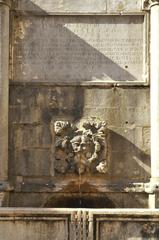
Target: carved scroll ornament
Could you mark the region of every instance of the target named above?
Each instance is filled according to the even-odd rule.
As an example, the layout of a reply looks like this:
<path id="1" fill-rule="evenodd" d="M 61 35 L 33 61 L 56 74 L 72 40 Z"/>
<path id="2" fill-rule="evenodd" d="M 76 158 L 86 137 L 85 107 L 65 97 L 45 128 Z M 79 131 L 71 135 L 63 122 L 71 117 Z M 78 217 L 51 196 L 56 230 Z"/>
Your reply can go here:
<path id="1" fill-rule="evenodd" d="M 151 7 L 157 5 L 159 5 L 159 0 L 143 0 L 142 3 L 142 9 L 145 10 L 150 10 Z"/>
<path id="2" fill-rule="evenodd" d="M 100 122 L 90 121 L 84 122 L 81 128 L 77 128 L 75 125 L 65 121 L 56 121 L 55 124 L 56 143 L 55 144 L 55 171 L 62 174 L 69 173 L 75 173 L 82 174 L 90 172 L 93 173 L 97 172 L 102 173 L 106 173 L 107 169 L 106 152 L 107 151 L 106 138 L 107 127 L 105 122 Z"/>

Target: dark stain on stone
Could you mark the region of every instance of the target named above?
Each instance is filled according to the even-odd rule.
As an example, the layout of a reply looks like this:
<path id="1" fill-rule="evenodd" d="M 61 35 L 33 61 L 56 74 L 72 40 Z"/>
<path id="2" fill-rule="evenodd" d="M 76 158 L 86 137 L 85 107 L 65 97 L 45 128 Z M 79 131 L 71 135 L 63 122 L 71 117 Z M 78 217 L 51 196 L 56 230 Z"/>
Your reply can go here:
<path id="1" fill-rule="evenodd" d="M 45 108 L 42 113 L 42 119 L 45 124 L 49 124 L 51 122 L 52 116 L 51 111 L 50 113 L 49 109 Z M 56 113 L 56 115 L 58 110 L 55 110 L 54 108 L 54 110 Z"/>
<path id="2" fill-rule="evenodd" d="M 114 204 L 107 196 L 103 195 L 103 196 L 87 194 L 74 194 L 72 195 L 62 196 L 60 195 L 59 197 L 57 196 L 50 199 L 49 200 L 44 206 L 44 207 L 55 208 L 115 208 L 115 206 Z"/>
<path id="3" fill-rule="evenodd" d="M 75 121 L 79 119 L 83 116 L 84 100 L 85 100 L 84 97 L 84 89 L 80 87 L 76 87 L 78 88 L 75 88 L 75 92 L 74 107 L 74 112 L 73 110 L 74 119 Z"/>

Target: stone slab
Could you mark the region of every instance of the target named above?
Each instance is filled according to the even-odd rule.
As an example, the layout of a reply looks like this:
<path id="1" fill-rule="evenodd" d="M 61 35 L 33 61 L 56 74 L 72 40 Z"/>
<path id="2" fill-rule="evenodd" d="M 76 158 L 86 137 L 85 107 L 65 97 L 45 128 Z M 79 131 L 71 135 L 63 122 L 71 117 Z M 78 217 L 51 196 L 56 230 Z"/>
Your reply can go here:
<path id="1" fill-rule="evenodd" d="M 55 1 L 49 0 L 45 1 L 41 0 L 18 0 L 17 2 L 16 9 L 20 11 L 33 11 L 37 13 L 45 14 L 62 13 L 95 13 L 112 12 L 110 11 L 117 12 L 125 11 L 132 12 L 137 12 L 141 11 L 141 0 L 134 0 L 136 1 L 128 0 L 123 1 L 119 0 L 89 0 L 84 0 L 86 1 L 80 0 L 53 0 Z"/>
<path id="2" fill-rule="evenodd" d="M 113 223 L 107 219 L 106 218 L 104 222 L 102 218 L 102 220 L 99 225 L 99 229 L 96 230 L 99 231 L 99 234 L 97 238 L 95 239 L 100 240 L 104 240 L 109 238 L 112 239 L 140 239 L 138 240 L 147 239 L 154 239 L 158 239 L 159 224 L 154 222 L 147 223 L 146 218 L 144 221 L 134 222 L 126 222 L 126 219 L 124 223 L 122 222 L 124 221 L 114 221 Z M 153 225 L 153 229 L 151 230 L 148 229 L 152 227 Z"/>
<path id="3" fill-rule="evenodd" d="M 89 84 L 96 83 L 105 83 L 112 82 L 127 83 L 145 82 L 143 69 L 146 67 L 143 62 L 144 56 L 144 51 L 143 47 L 145 43 L 144 34 L 144 15 L 132 16 L 121 16 L 77 16 L 27 17 L 16 16 L 15 21 L 15 31 L 13 47 L 14 47 L 13 62 L 13 81 L 65 84 L 74 84 L 85 83 Z"/>
<path id="4" fill-rule="evenodd" d="M 97 0 L 99 1 L 93 0 L 89 0 L 81 1 L 83 0 L 78 1 L 74 0 L 53 0 L 55 1 L 49 0 L 45 1 L 41 0 L 19 0 L 17 6 L 17 10 L 30 11 L 38 12 L 43 14 L 62 13 L 62 12 L 67 13 L 75 12 L 78 13 L 86 13 L 90 12 L 94 13 L 99 12 L 106 12 L 106 1 L 104 0 Z"/>
<path id="5" fill-rule="evenodd" d="M 142 6 L 142 1 L 140 0 L 134 0 L 136 1 L 128 0 L 123 0 L 125 1 L 117 0 L 107 0 L 107 11 L 110 12 L 135 12 L 140 10 L 141 12 Z"/>
<path id="6" fill-rule="evenodd" d="M 0 212 L 0 238 L 4 240 L 10 240 L 15 239 L 19 240 L 36 239 L 40 240 L 45 239 L 49 240 L 54 239 L 59 240 L 68 239 L 73 240 L 76 236 L 83 236 L 87 229 L 87 235 L 89 239 L 94 239 L 95 236 L 97 240 L 114 239 L 158 239 L 159 225 L 159 211 L 155 209 L 147 210 L 149 209 L 92 209 L 82 208 L 78 209 L 76 208 L 72 209 L 66 208 L 61 209 L 51 208 L 42 209 L 42 208 L 3 208 Z M 89 216 L 86 219 L 85 216 Z"/>
<path id="7" fill-rule="evenodd" d="M 18 150 L 20 149 L 15 150 L 14 167 L 16 174 L 16 175 L 23 176 L 48 176 L 50 175 L 51 161 L 50 159 L 51 153 L 50 149 L 40 149 L 34 148 L 30 149 L 24 149 Z"/>
<path id="8" fill-rule="evenodd" d="M 57 214 L 53 215 L 51 216 L 53 217 L 45 217 L 41 216 L 39 217 L 35 217 L 31 214 L 24 216 L 26 217 L 19 216 L 15 219 L 14 217 L 11 217 L 9 221 L 9 214 L 8 217 L 2 213 L 0 219 L 0 239 L 7 240 L 15 239 L 20 240 L 34 239 L 37 240 L 47 239 L 48 240 L 55 239 L 60 240 L 64 239 L 68 239 L 68 229 L 69 231 L 68 223 L 70 216 L 70 214 L 65 215 L 59 214 L 57 217 Z M 2 217 L 5 216 L 7 220 L 7 221 Z M 15 214 L 12 211 L 13 215 Z"/>

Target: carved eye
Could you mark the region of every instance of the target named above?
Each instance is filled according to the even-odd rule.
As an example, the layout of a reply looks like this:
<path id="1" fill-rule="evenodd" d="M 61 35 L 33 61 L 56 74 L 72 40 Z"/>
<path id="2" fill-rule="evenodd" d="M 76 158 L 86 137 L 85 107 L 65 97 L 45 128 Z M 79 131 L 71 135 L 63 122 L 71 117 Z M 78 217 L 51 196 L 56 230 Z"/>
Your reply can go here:
<path id="1" fill-rule="evenodd" d="M 81 144 L 77 142 L 72 144 L 75 148 L 76 147 L 81 146 L 79 145 Z"/>

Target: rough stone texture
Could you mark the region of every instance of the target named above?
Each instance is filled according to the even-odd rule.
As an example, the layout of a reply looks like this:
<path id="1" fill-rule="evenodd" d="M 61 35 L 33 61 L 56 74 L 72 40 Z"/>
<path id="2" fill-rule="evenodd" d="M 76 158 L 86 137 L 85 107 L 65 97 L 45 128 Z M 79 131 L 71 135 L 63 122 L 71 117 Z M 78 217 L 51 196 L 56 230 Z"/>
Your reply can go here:
<path id="1" fill-rule="evenodd" d="M 124 210 L 120 209 L 71 209 L 66 208 L 60 209 L 50 209 L 34 208 L 22 208 L 18 209 L 14 208 L 8 209 L 5 208 L 0 210 L 0 237 L 4 240 L 9 240 L 13 239 L 22 240 L 20 239 L 26 240 L 31 238 L 41 240 L 41 239 L 50 240 L 53 238 L 57 240 L 69 239 L 70 240 L 87 238 L 91 240 L 95 239 L 99 240 L 112 239 L 142 239 L 140 240 L 149 239 L 158 239 L 159 227 L 159 210 L 127 209 Z"/>
<path id="2" fill-rule="evenodd" d="M 81 194 L 82 195 L 77 194 L 63 193 L 27 193 L 21 192 L 23 193 L 11 193 L 10 196 L 10 207 L 34 207 L 57 208 L 78 208 L 82 207 L 91 208 L 147 208 L 148 206 L 148 194 L 142 193 L 135 193 L 137 194 L 132 193 L 126 194 L 128 193 L 110 193 L 106 194 L 102 193 L 101 194 L 97 193 Z"/>
<path id="3" fill-rule="evenodd" d="M 135 1 L 129 0 L 122 1 L 120 0 L 107 0 L 107 11 L 111 13 L 116 12 L 132 12 L 141 11 L 142 4 L 142 0 L 133 0 Z"/>
<path id="4" fill-rule="evenodd" d="M 148 66 L 147 54 L 143 55 L 144 49 L 148 50 L 143 34 L 144 22 L 144 17 L 141 13 L 141 0 L 135 1 L 86 0 L 85 2 L 72 0 L 57 1 L 27 0 L 17 0 L 15 3 L 16 11 L 11 13 L 10 60 L 10 87 L 9 120 L 9 179 L 15 189 L 10 195 L 9 206 L 22 207 L 61 207 L 65 204 L 69 207 L 102 207 L 127 208 L 148 208 L 148 194 L 144 194 L 144 184 L 139 184 L 135 189 L 134 182 L 148 182 L 150 175 L 150 120 L 149 87 L 142 86 L 148 78 L 147 67 L 143 65 L 143 58 Z M 61 174 L 56 174 L 55 167 L 55 147 L 56 139 L 54 125 L 56 121 L 64 122 L 68 121 L 74 125 L 80 130 L 82 123 L 93 118 L 107 123 L 107 171 L 101 175 L 97 171 L 93 174 L 88 173 L 81 175 L 81 172 Z M 138 87 L 127 86 L 122 87 L 114 83 L 121 82 L 128 84 L 143 84 Z M 115 13 L 119 15 L 107 16 L 89 16 L 94 13 Z M 128 13 L 135 12 L 139 15 L 120 16 L 121 12 Z M 112 85 L 102 86 L 104 81 L 109 81 Z M 74 43 L 74 50 L 68 47 Z M 97 82 L 91 87 L 91 81 Z M 82 15 L 75 16 L 75 12 Z M 89 11 L 90 15 L 84 17 Z M 74 16 L 65 16 L 70 14 Z"/>
<path id="5" fill-rule="evenodd" d="M 141 11 L 141 5 L 142 1 L 140 0 L 130 1 L 132 0 L 124 0 L 126 1 L 116 0 L 113 1 L 109 0 L 97 0 L 99 1 L 93 0 L 88 0 L 84 2 L 81 0 L 78 1 L 74 0 L 63 0 L 65 1 L 56 0 L 52 1 L 52 0 L 45 1 L 41 0 L 17 0 L 16 8 L 17 10 L 26 11 L 32 11 L 43 14 L 51 14 L 57 12 L 66 13 L 73 12 L 88 13 L 86 12 L 94 13 L 115 12 L 119 12 L 123 11 L 128 12 L 137 12 Z"/>
<path id="6" fill-rule="evenodd" d="M 0 192 L 0 207 L 8 207 L 9 205 L 9 193 L 5 192 Z"/>
<path id="7" fill-rule="evenodd" d="M 144 37 L 144 16 L 86 16 L 57 16 L 51 17 L 21 16 L 16 15 L 14 19 L 13 42 L 13 56 L 11 69 L 13 69 L 13 73 L 12 80 L 20 82 L 34 82 L 62 84 L 74 84 L 87 82 L 88 85 L 94 82 L 100 83 L 109 82 L 146 82 L 145 76 L 147 73 L 143 70 L 147 68 L 147 62 L 143 63 L 143 58 L 145 49 L 143 47 L 147 41 Z"/>
<path id="8" fill-rule="evenodd" d="M 67 222 L 63 216 L 63 219 L 59 218 L 59 221 L 58 219 L 53 221 L 52 219 L 47 221 L 38 220 L 38 218 L 35 222 L 31 217 L 30 220 L 25 222 L 22 218 L 21 221 L 9 221 L 11 222 L 5 221 L 1 221 L 0 224 L 0 238 L 4 240 L 10 240 L 14 239 L 19 240 L 35 239 L 40 240 L 46 239 L 48 240 L 52 240 L 53 238 L 58 240 L 67 239 L 68 234 L 68 230 L 66 226 Z"/>
<path id="9" fill-rule="evenodd" d="M 95 0 L 90 0 L 92 1 L 86 0 L 85 2 L 81 1 L 71 0 L 66 0 L 62 1 L 56 0 L 52 1 L 52 0 L 45 1 L 39 0 L 21 0 L 17 1 L 16 9 L 18 10 L 27 11 L 34 11 L 42 14 L 49 14 L 57 12 L 61 13 L 63 12 L 67 13 L 71 12 L 82 13 L 93 12 L 91 13 L 100 12 L 106 12 L 106 1 L 104 0 L 98 0 L 98 2 Z"/>
<path id="10" fill-rule="evenodd" d="M 148 223 L 145 217 L 145 220 L 138 222 L 129 222 L 125 221 L 125 222 L 120 221 L 108 222 L 105 218 L 105 221 L 101 220 L 103 221 L 98 220 L 99 223 L 98 228 L 99 226 L 98 230 L 96 229 L 97 233 L 98 231 L 99 233 L 96 239 L 99 240 L 104 240 L 108 238 L 111 239 L 136 239 L 152 239 L 150 238 L 158 239 L 159 228 L 159 224 L 155 222 L 152 222 L 152 221 Z"/>
<path id="11" fill-rule="evenodd" d="M 112 180 L 148 180 L 150 175 L 149 136 L 149 88 L 128 88 L 106 89 L 74 87 L 33 87 L 11 86 L 10 91 L 10 167 L 11 174 L 17 176 L 21 175 L 24 176 L 50 176 L 54 171 L 50 169 L 52 165 L 52 146 L 55 144 L 51 132 L 50 125 L 52 121 L 63 120 L 75 121 L 77 122 L 85 120 L 89 117 L 96 117 L 108 123 L 108 135 L 109 169 L 105 177 Z"/>

